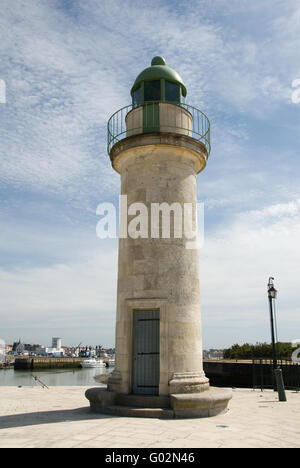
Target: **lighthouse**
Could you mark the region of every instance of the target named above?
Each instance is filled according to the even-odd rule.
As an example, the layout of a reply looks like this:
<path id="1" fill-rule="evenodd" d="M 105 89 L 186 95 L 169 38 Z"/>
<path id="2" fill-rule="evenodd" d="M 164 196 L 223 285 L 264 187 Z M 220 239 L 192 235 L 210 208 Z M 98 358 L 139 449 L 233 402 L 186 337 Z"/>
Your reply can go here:
<path id="1" fill-rule="evenodd" d="M 117 111 L 108 122 L 108 151 L 113 169 L 120 174 L 121 186 L 116 332 L 116 353 L 115 368 L 108 381 L 107 389 L 93 388 L 85 392 L 93 411 L 130 416 L 172 417 L 202 417 L 215 415 L 225 410 L 232 395 L 228 389 L 212 389 L 203 370 L 200 302 L 199 263 L 197 244 L 197 177 L 206 166 L 210 152 L 210 124 L 206 114 L 186 102 L 187 90 L 180 75 L 167 65 L 163 57 L 154 57 L 150 65 L 138 75 L 131 89 L 131 104 Z"/>

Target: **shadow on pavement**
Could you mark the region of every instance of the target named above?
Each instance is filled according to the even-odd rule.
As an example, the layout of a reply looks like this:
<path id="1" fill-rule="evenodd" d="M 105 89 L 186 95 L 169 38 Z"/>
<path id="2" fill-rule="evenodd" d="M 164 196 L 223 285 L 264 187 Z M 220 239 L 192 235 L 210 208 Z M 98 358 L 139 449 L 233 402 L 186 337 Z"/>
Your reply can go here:
<path id="1" fill-rule="evenodd" d="M 27 413 L 4 416 L 0 416 L 0 430 L 9 428 L 29 426 L 55 423 L 79 421 L 87 420 L 111 418 L 115 416 L 100 414 L 96 414 L 91 412 L 89 407 L 84 407 L 82 408 L 66 410 L 46 411 Z"/>

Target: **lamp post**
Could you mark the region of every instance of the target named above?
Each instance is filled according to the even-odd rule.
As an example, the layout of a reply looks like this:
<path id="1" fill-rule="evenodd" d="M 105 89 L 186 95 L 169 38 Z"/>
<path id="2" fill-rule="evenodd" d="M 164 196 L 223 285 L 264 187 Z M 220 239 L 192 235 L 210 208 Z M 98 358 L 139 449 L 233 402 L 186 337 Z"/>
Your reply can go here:
<path id="1" fill-rule="evenodd" d="M 276 350 L 275 333 L 274 318 L 273 305 L 273 301 L 276 299 L 277 295 L 277 291 L 274 287 L 274 278 L 270 276 L 268 284 L 268 294 L 270 310 L 271 331 L 272 343 L 273 368 L 273 370 L 277 369 L 277 354 Z"/>
<path id="2" fill-rule="evenodd" d="M 274 391 L 278 391 L 279 401 L 283 402 L 287 401 L 282 373 L 282 370 L 278 367 L 277 358 L 276 346 L 275 337 L 274 314 L 273 307 L 273 302 L 277 297 L 277 291 L 274 286 L 274 278 L 270 276 L 268 284 L 268 294 L 270 309 L 271 330 L 272 344 L 273 366 L 273 374 L 275 379 L 274 382 Z"/>

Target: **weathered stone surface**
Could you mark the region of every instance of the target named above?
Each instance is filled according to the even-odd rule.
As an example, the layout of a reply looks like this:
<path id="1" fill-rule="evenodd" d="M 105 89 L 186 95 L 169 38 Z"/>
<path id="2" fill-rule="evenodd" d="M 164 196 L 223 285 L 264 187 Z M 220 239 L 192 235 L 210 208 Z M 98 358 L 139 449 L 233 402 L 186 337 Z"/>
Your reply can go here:
<path id="1" fill-rule="evenodd" d="M 168 396 L 139 395 L 129 394 L 130 395 L 122 394 L 117 394 L 116 401 L 116 405 L 121 405 L 138 408 L 170 408 L 170 397 Z"/>
<path id="2" fill-rule="evenodd" d="M 127 137 L 113 146 L 110 154 L 113 167 L 121 176 L 121 194 L 126 196 L 129 211 L 121 212 L 121 225 L 128 227 L 129 236 L 119 238 L 118 292 L 116 326 L 116 359 L 115 370 L 109 377 L 107 390 L 93 389 L 86 394 L 94 411 L 125 416 L 156 417 L 197 417 L 211 416 L 224 411 L 231 396 L 230 392 L 212 391 L 203 370 L 198 255 L 198 251 L 186 248 L 190 238 L 184 230 L 187 226 L 184 217 L 184 204 L 188 203 L 194 213 L 188 223 L 189 232 L 197 233 L 197 196 L 196 177 L 205 167 L 208 155 L 205 145 L 191 137 L 192 119 L 189 113 L 176 106 L 165 104 L 160 106 L 160 122 L 164 132 L 168 132 L 168 126 L 187 127 L 183 132 L 142 134 L 143 116 L 141 109 L 134 110 L 127 115 Z M 159 397 L 132 396 L 132 373 L 133 313 L 135 309 L 159 310 Z M 166 224 L 162 225 L 158 209 L 163 204 L 183 217 L 175 226 L 170 214 Z M 131 235 L 131 226 L 140 226 L 140 234 Z M 135 218 L 139 211 L 139 221 Z"/>
<path id="3" fill-rule="evenodd" d="M 170 394 L 176 394 L 197 393 L 201 393 L 209 390 L 209 381 L 206 377 L 203 371 L 199 373 L 194 373 L 190 372 L 190 373 L 185 372 L 181 373 L 174 373 L 173 377 L 169 383 L 170 389 Z"/>
<path id="4" fill-rule="evenodd" d="M 142 408 L 138 407 L 138 408 L 128 406 L 120 405 L 113 405 L 104 408 L 102 412 L 104 414 L 126 417 L 154 418 L 165 419 L 170 419 L 174 418 L 174 413 L 172 409 L 156 408 Z"/>
<path id="5" fill-rule="evenodd" d="M 131 353 L 133 308 L 159 308 L 161 312 L 160 321 L 161 332 L 160 353 L 160 394 L 169 394 L 175 392 L 200 392 L 209 388 L 209 383 L 203 372 L 202 359 L 202 343 L 198 259 L 198 251 L 185 249 L 187 240 L 183 234 L 181 238 L 174 238 L 174 231 L 170 230 L 170 238 L 165 239 L 159 238 L 151 238 L 151 203 L 178 203 L 183 207 L 185 203 L 191 203 L 196 214 L 196 174 L 205 164 L 206 156 L 198 142 L 189 142 L 189 137 L 183 136 L 174 138 L 169 135 L 160 135 L 159 144 L 153 144 L 157 137 L 152 134 L 152 144 L 144 146 L 136 145 L 150 139 L 145 135 L 133 136 L 136 146 L 122 147 L 113 163 L 121 175 L 121 193 L 127 197 L 128 204 L 139 202 L 148 207 L 148 230 L 149 238 L 133 238 L 119 239 L 118 293 L 116 343 L 116 368 L 108 383 L 108 389 L 122 393 L 131 393 L 132 358 Z M 188 148 L 188 143 L 194 144 L 193 149 Z M 194 228 L 196 231 L 196 219 L 194 214 Z M 181 374 L 181 378 L 173 377 Z M 191 374 L 198 378 L 191 378 Z"/>
<path id="6" fill-rule="evenodd" d="M 227 408 L 229 400 L 232 398 L 232 391 L 228 389 L 211 388 L 200 393 L 190 392 L 183 394 L 173 394 L 169 396 L 151 396 L 129 395 L 112 392 L 102 388 L 93 388 L 86 391 L 86 398 L 89 400 L 92 411 L 107 414 L 129 417 L 172 418 L 210 417 L 223 413 Z"/>
<path id="7" fill-rule="evenodd" d="M 136 155 L 143 159 L 144 155 L 144 148 L 146 147 L 155 154 L 154 149 L 159 145 L 161 149 L 164 146 L 171 148 L 181 148 L 182 158 L 186 157 L 187 161 L 187 164 L 189 159 L 191 164 L 196 161 L 196 173 L 200 172 L 205 168 L 208 155 L 205 145 L 201 142 L 189 136 L 171 132 L 169 133 L 154 133 L 131 136 L 120 141 L 114 145 L 110 153 L 110 157 L 114 168 L 120 173 L 121 156 L 130 157 L 133 149 Z M 140 181 L 140 186 L 144 184 Z"/>
<path id="8" fill-rule="evenodd" d="M 210 390 L 199 393 L 195 393 L 177 394 L 171 395 L 171 406 L 174 411 L 174 416 L 178 418 L 191 417 L 211 417 L 226 411 L 229 401 L 232 397 L 232 391 L 228 389 L 210 388 Z"/>
<path id="9" fill-rule="evenodd" d="M 96 412 L 98 411 L 100 412 L 106 407 L 110 405 L 115 405 L 116 393 L 107 391 L 106 388 L 98 388 L 94 387 L 87 390 L 85 393 L 86 398 L 88 399 L 90 403 L 91 409 L 92 410 Z"/>

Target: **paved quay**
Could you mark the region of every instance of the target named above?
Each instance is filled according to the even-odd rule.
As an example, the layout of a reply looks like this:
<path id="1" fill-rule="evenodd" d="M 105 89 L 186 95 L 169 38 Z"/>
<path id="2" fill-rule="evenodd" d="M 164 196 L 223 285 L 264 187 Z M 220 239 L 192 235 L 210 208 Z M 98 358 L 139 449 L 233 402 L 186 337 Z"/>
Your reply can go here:
<path id="1" fill-rule="evenodd" d="M 278 402 L 277 394 L 272 391 L 263 392 L 246 389 L 234 389 L 228 413 L 207 419 L 174 419 L 174 420 L 131 418 L 91 414 L 84 394 L 87 387 L 53 387 L 48 390 L 37 387 L 0 387 L 0 448 L 113 448 L 134 447 L 143 448 L 237 448 L 241 447 L 260 448 L 300 448 L 300 393 L 287 391 L 288 402 Z"/>

